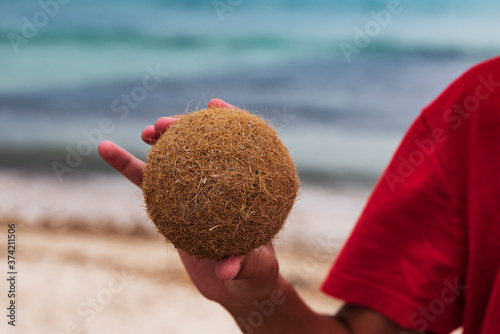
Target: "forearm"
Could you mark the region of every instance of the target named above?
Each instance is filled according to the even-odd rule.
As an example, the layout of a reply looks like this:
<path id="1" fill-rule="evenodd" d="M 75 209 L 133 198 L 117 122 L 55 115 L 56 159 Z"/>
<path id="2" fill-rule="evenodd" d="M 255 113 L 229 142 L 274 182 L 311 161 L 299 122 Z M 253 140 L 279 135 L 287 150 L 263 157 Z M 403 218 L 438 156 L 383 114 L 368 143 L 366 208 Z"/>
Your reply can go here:
<path id="1" fill-rule="evenodd" d="M 275 287 L 269 290 L 267 294 L 259 299 L 245 301 L 238 304 L 238 306 L 224 306 L 232 314 L 238 325 L 244 334 L 263 334 L 268 333 L 277 334 L 284 333 L 289 334 L 298 333 L 302 334 L 309 333 L 349 334 L 349 332 L 343 324 L 338 318 L 331 316 L 321 315 L 315 312 L 307 306 L 290 283 L 280 276 Z"/>

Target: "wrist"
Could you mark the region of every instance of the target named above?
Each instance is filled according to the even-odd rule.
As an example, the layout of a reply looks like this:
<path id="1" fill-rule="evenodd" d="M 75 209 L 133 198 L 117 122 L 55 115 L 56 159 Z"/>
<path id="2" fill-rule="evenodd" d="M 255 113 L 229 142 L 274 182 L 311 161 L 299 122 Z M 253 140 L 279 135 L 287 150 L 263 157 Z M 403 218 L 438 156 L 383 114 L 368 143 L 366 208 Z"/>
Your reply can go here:
<path id="1" fill-rule="evenodd" d="M 244 293 L 247 297 L 233 302 L 229 304 L 223 305 L 226 309 L 233 317 L 243 333 L 285 333 L 288 318 L 282 316 L 283 312 L 280 310 L 288 301 L 290 289 L 294 289 L 280 274 L 272 284 L 267 283 L 265 287 L 257 283 L 254 290 L 247 286 Z"/>
<path id="2" fill-rule="evenodd" d="M 346 334 L 349 332 L 342 323 L 338 321 L 335 317 L 319 314 L 314 311 L 307 306 L 290 283 L 279 274 L 276 286 L 268 291 L 267 295 L 263 297 L 250 300 L 241 301 L 238 306 L 234 305 L 226 308 L 234 318 L 243 333 L 262 334 L 274 334 L 333 333 Z"/>
<path id="3" fill-rule="evenodd" d="M 226 307 L 237 323 L 243 333 L 261 334 L 270 333 L 275 334 L 286 333 L 286 334 L 311 332 L 311 329 L 319 329 L 312 332 L 323 333 L 320 329 L 331 321 L 326 317 L 315 312 L 306 305 L 289 282 L 280 275 L 277 280 L 277 284 L 273 288 L 269 289 L 265 295 L 260 295 L 260 298 L 254 297 L 252 300 L 248 299 L 230 307 Z"/>

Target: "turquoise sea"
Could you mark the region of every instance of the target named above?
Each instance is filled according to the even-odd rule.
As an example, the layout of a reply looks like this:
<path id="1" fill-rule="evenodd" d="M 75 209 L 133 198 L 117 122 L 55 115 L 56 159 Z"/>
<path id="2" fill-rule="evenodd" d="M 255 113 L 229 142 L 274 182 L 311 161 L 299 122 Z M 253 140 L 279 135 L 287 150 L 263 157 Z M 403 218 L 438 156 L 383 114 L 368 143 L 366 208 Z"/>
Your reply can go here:
<path id="1" fill-rule="evenodd" d="M 303 180 L 310 181 L 372 184 L 384 167 L 405 130 L 423 107 L 469 66 L 500 54 L 500 3 L 492 0 L 466 1 L 378 1 L 373 0 L 341 1 L 244 0 L 196 1 L 77 1 L 63 0 L 19 1 L 3 0 L 0 9 L 0 166 L 4 168 L 24 168 L 52 173 L 52 162 L 65 162 L 70 151 L 80 154 L 81 160 L 65 178 L 96 171 L 110 171 L 96 155 L 96 141 L 109 138 L 141 157 L 148 149 L 139 139 L 141 130 L 161 116 L 183 113 L 186 109 L 202 108 L 211 97 L 218 97 L 262 115 L 277 128 L 294 156 Z M 109 119 L 112 125 L 109 131 L 100 131 L 102 119 Z"/>

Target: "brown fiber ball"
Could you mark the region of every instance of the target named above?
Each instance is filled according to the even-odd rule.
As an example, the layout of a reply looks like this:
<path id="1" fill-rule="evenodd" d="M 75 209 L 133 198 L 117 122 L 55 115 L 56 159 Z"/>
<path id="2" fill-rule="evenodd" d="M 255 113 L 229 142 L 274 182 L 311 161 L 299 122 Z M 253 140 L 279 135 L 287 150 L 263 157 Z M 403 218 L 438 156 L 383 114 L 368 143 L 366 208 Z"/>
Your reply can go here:
<path id="1" fill-rule="evenodd" d="M 219 259 L 225 257 L 245 254 L 271 240 L 282 228 L 297 196 L 299 181 L 292 158 L 272 127 L 262 119 L 243 110 L 217 109 L 206 109 L 193 112 L 182 117 L 166 131 L 152 148 L 148 156 L 143 185 L 144 197 L 148 214 L 160 233 L 176 247 L 200 259 Z"/>

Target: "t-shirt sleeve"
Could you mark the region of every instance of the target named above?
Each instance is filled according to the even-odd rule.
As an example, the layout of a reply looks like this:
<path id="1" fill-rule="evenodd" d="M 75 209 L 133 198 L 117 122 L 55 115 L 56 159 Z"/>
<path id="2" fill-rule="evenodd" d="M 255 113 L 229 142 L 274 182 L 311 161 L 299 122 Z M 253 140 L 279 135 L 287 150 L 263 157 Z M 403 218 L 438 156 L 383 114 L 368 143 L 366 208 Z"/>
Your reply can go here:
<path id="1" fill-rule="evenodd" d="M 449 179 L 439 151 L 444 141 L 450 140 L 444 128 L 430 126 L 421 114 L 408 131 L 386 170 L 377 184 L 358 222 L 321 288 L 323 292 L 352 304 L 368 307 L 377 311 L 406 328 L 439 333 L 448 333 L 460 325 L 463 309 L 463 300 L 461 284 L 464 280 L 467 252 L 466 231 L 453 195 L 452 185 Z"/>

